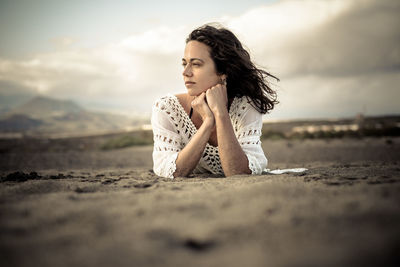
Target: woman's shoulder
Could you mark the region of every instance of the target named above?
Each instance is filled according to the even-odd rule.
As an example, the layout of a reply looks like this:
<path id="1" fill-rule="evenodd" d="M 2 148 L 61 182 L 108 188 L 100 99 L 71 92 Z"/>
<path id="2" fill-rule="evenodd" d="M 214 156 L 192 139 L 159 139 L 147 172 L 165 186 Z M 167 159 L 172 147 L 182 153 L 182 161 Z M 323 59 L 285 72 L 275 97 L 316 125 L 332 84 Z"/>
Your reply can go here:
<path id="1" fill-rule="evenodd" d="M 171 94 L 168 94 L 164 96 L 159 98 L 154 102 L 153 109 L 153 113 L 160 113 L 160 112 L 165 114 L 169 117 L 171 117 L 175 119 L 184 117 L 186 116 L 184 116 L 186 112 L 184 107 L 183 107 L 182 103 L 185 103 L 187 95 L 183 94 L 179 94 L 175 95 Z"/>
<path id="2" fill-rule="evenodd" d="M 163 96 L 158 98 L 154 101 L 153 108 L 158 108 L 163 110 L 169 106 L 175 105 L 178 99 L 177 98 L 175 95 L 169 93 Z"/>
<path id="3" fill-rule="evenodd" d="M 256 110 L 254 106 L 255 106 L 253 100 L 250 98 L 246 96 L 238 96 L 240 97 L 235 97 L 231 105 L 231 110 L 236 113 L 244 113 L 249 111 L 250 110 L 255 111 L 261 114 L 261 113 Z"/>
<path id="4" fill-rule="evenodd" d="M 230 112 L 230 117 L 235 130 L 236 131 L 238 131 L 240 127 L 256 122 L 262 121 L 262 116 L 263 114 L 261 113 L 255 108 L 253 103 L 251 99 L 245 96 L 240 96 L 242 97 L 235 97 L 234 102 L 233 101 L 229 114 Z"/>

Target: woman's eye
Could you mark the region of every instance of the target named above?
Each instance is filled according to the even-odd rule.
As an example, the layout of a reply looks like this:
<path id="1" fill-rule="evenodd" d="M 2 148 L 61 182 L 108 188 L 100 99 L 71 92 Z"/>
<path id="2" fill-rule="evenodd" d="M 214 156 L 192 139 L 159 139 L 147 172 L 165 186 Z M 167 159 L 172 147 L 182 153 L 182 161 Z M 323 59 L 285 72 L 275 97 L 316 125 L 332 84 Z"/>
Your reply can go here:
<path id="1" fill-rule="evenodd" d="M 202 65 L 199 63 L 189 63 L 193 66 L 196 66 L 197 67 Z M 186 67 L 187 63 L 182 63 L 182 66 L 185 67 Z"/>

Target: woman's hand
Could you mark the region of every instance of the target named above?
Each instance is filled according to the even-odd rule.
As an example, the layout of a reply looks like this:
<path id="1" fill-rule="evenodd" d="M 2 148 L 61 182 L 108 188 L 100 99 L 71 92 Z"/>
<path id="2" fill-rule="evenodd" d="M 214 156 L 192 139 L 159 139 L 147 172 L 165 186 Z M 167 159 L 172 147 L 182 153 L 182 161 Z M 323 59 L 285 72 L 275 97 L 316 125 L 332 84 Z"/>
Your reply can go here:
<path id="1" fill-rule="evenodd" d="M 206 94 L 204 91 L 203 93 L 194 99 L 191 103 L 191 105 L 196 112 L 200 115 L 203 121 L 204 122 L 209 123 L 211 127 L 214 127 L 215 121 L 214 115 L 206 101 Z"/>
<path id="2" fill-rule="evenodd" d="M 222 84 L 217 84 L 206 91 L 206 97 L 208 105 L 212 112 L 215 116 L 224 115 L 229 112 L 227 108 L 228 106 L 227 90 L 226 86 Z"/>

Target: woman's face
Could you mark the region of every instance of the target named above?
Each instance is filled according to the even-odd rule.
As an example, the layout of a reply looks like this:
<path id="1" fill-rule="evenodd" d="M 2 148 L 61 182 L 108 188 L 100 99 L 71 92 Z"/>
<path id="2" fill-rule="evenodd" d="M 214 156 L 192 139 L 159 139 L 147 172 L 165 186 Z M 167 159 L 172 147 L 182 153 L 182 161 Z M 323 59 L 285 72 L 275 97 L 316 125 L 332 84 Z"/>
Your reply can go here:
<path id="1" fill-rule="evenodd" d="M 196 41 L 189 41 L 186 45 L 184 53 L 184 58 L 182 58 L 182 64 L 184 68 L 183 72 L 183 76 L 185 83 L 185 85 L 188 90 L 188 94 L 192 96 L 197 96 L 204 92 L 208 89 L 217 84 L 221 82 L 221 76 L 217 75 L 216 71 L 215 64 L 210 55 L 208 46 L 200 42 Z"/>

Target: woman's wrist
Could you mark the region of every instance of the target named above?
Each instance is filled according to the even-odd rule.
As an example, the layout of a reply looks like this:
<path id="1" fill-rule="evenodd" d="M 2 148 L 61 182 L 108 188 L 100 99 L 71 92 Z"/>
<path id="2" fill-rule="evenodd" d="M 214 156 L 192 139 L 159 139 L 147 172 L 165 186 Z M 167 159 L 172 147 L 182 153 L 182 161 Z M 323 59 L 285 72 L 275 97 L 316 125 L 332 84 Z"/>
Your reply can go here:
<path id="1" fill-rule="evenodd" d="M 206 128 L 207 129 L 211 130 L 213 128 L 215 121 L 214 117 L 208 117 L 206 118 L 205 118 L 201 126 Z"/>
<path id="2" fill-rule="evenodd" d="M 219 108 L 214 111 L 213 112 L 215 119 L 219 119 L 228 118 L 229 116 L 228 110 L 225 108 Z"/>

